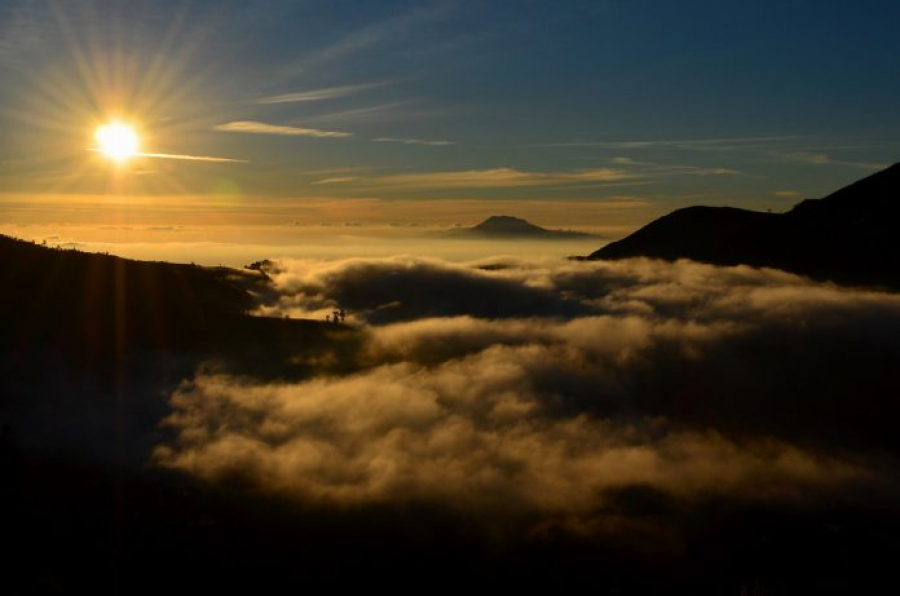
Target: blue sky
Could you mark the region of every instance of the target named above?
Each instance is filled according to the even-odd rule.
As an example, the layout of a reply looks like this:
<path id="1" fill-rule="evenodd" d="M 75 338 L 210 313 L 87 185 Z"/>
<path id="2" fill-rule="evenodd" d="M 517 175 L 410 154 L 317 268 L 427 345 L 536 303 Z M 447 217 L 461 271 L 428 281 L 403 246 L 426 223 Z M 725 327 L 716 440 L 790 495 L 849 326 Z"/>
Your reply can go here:
<path id="1" fill-rule="evenodd" d="M 635 223 L 687 203 L 723 204 L 782 210 L 803 197 L 817 197 L 898 160 L 900 153 L 900 36 L 896 35 L 900 6 L 894 1 L 781 2 L 517 1 L 362 2 L 357 0 L 243 1 L 48 2 L 4 0 L 0 5 L 0 121 L 6 133 L 0 147 L 0 194 L 37 196 L 114 194 L 221 195 L 299 205 L 308 200 L 455 201 L 509 201 L 511 212 L 534 203 L 582 204 L 600 214 L 605 203 L 635 202 Z M 88 151 L 92 128 L 113 115 L 135 121 L 144 135 L 144 151 L 168 157 L 140 159 L 128 172 L 114 171 Z M 573 209 L 574 224 L 585 214 Z"/>

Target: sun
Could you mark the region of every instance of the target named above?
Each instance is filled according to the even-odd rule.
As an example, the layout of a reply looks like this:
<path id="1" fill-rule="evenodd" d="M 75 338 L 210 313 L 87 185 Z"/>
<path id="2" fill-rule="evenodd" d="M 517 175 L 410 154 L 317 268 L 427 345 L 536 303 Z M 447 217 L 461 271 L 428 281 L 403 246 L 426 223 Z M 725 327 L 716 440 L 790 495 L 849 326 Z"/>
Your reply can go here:
<path id="1" fill-rule="evenodd" d="M 111 122 L 98 127 L 94 134 L 98 151 L 114 161 L 122 163 L 138 155 L 140 151 L 140 138 L 134 127 L 122 122 Z"/>

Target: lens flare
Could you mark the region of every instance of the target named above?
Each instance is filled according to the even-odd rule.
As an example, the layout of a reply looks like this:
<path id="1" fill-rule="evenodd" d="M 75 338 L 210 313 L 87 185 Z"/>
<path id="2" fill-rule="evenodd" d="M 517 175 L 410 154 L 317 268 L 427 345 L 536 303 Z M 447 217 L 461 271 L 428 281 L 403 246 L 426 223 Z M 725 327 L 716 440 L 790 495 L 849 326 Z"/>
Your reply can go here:
<path id="1" fill-rule="evenodd" d="M 97 128 L 94 135 L 97 143 L 97 150 L 114 161 L 122 163 L 139 154 L 140 146 L 139 136 L 134 127 L 120 122 L 111 122 Z"/>

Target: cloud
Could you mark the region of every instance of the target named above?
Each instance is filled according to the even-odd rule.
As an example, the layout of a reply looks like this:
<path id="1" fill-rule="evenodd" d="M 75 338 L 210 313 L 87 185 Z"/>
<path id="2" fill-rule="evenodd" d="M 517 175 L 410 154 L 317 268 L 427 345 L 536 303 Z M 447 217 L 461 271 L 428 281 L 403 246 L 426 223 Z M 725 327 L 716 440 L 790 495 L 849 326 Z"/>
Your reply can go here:
<path id="1" fill-rule="evenodd" d="M 352 136 L 352 133 L 344 132 L 322 130 L 318 129 L 279 125 L 275 125 L 254 121 L 235 121 L 214 126 L 214 130 L 218 131 L 227 132 L 292 136 L 300 136 L 320 138 L 342 138 Z"/>
<path id="2" fill-rule="evenodd" d="M 355 94 L 361 91 L 385 85 L 385 83 L 369 83 L 367 84 L 362 84 L 332 87 L 277 95 L 260 99 L 255 103 L 266 104 L 273 104 L 286 103 L 319 101 L 344 97 Z"/>
<path id="3" fill-rule="evenodd" d="M 141 153 L 138 157 L 191 161 L 196 161 L 218 163 L 248 163 L 247 160 L 229 158 L 176 154 L 152 153 Z"/>
<path id="4" fill-rule="evenodd" d="M 786 154 L 789 158 L 811 164 L 822 165 L 832 162 L 827 154 L 819 153 L 798 152 L 796 153 Z"/>
<path id="5" fill-rule="evenodd" d="M 213 480 L 239 472 L 272 490 L 289 493 L 314 503 L 355 504 L 428 502 L 465 510 L 507 515 L 512 512 L 589 513 L 601 506 L 604 492 L 629 486 L 650 486 L 678 498 L 746 492 L 759 500 L 789 496 L 804 486 L 829 487 L 864 479 L 867 473 L 855 466 L 770 439 L 738 443 L 713 432 L 681 432 L 662 422 L 628 425 L 583 417 L 559 418 L 547 417 L 529 384 L 525 367 L 539 355 L 526 352 L 510 359 L 500 350 L 427 370 L 398 365 L 380 367 L 363 375 L 293 384 L 252 385 L 229 377 L 204 376 L 181 388 L 172 399 L 177 411 L 168 422 L 181 431 L 181 449 L 163 448 L 157 451 L 157 462 Z"/>
<path id="6" fill-rule="evenodd" d="M 371 179 L 372 184 L 395 188 L 486 188 L 569 185 L 574 184 L 608 184 L 634 181 L 635 176 L 621 169 L 603 168 L 579 170 L 568 172 L 543 172 L 523 171 L 505 167 L 496 169 L 437 172 L 385 176 Z"/>
<path id="7" fill-rule="evenodd" d="M 730 168 L 714 167 L 701 167 L 689 165 L 666 164 L 644 161 L 640 161 L 625 157 L 617 157 L 610 160 L 613 165 L 624 167 L 629 167 L 641 172 L 646 176 L 680 175 L 716 176 L 729 175 L 738 175 L 742 172 Z"/>
<path id="8" fill-rule="evenodd" d="M 343 177 L 335 177 L 323 179 L 311 182 L 312 185 L 322 185 L 337 184 L 348 183 L 353 182 L 359 180 L 359 176 L 345 176 Z"/>
<path id="9" fill-rule="evenodd" d="M 806 287 L 807 282 L 801 277 L 782 272 L 744 267 L 720 268 L 684 261 L 675 268 L 664 262 L 640 259 L 628 261 L 626 266 L 613 262 L 590 262 L 505 258 L 457 264 L 437 259 L 398 256 L 384 259 L 351 259 L 340 261 L 282 261 L 278 269 L 272 272 L 273 282 L 280 294 L 279 303 L 264 305 L 263 312 L 304 316 L 340 303 L 371 323 L 406 321 L 441 316 L 471 315 L 486 318 L 535 317 L 569 317 L 593 314 L 664 312 L 669 316 L 706 317 L 709 306 L 728 296 L 735 286 L 747 289 L 759 286 Z"/>
<path id="10" fill-rule="evenodd" d="M 181 225 L 162 225 L 158 226 L 148 226 L 143 229 L 149 231 L 172 232 L 181 232 L 185 230 L 185 227 Z"/>
<path id="11" fill-rule="evenodd" d="M 731 151 L 742 148 L 763 145 L 778 144 L 799 139 L 795 136 L 766 136 L 764 137 L 743 137 L 698 139 L 654 140 L 595 141 L 584 141 L 551 143 L 538 146 L 551 147 L 591 147 L 613 149 L 684 149 L 702 151 Z"/>
<path id="12" fill-rule="evenodd" d="M 618 167 L 595 168 L 566 171 L 526 171 L 505 167 L 489 169 L 388 175 L 366 179 L 372 186 L 396 189 L 432 189 L 500 188 L 572 186 L 587 185 L 624 185 L 644 184 L 663 175 L 695 175 L 706 176 L 737 175 L 741 172 L 724 168 L 705 168 L 690 166 L 649 164 L 620 159 L 612 164 Z M 376 139 L 376 142 L 385 142 L 385 139 Z M 394 142 L 400 142 L 399 138 L 390 140 Z"/>
<path id="13" fill-rule="evenodd" d="M 396 143 L 408 145 L 437 146 L 446 146 L 455 145 L 455 142 L 443 140 L 425 140 L 409 138 L 380 137 L 372 140 L 375 142 L 384 143 Z"/>
<path id="14" fill-rule="evenodd" d="M 372 171 L 380 168 L 373 166 L 350 166 L 346 167 L 327 168 L 314 170 L 300 170 L 291 172 L 294 174 L 304 176 L 316 176 L 336 174 L 348 174 Z"/>
<path id="15" fill-rule="evenodd" d="M 285 74 L 292 74 L 323 66 L 327 64 L 348 58 L 353 55 L 395 39 L 414 28 L 446 17 L 453 9 L 451 5 L 446 3 L 439 3 L 428 6 L 422 6 L 364 26 L 353 31 L 337 42 L 308 54 L 295 61 L 285 69 Z"/>
<path id="16" fill-rule="evenodd" d="M 871 170 L 879 170 L 887 168 L 891 164 L 883 164 L 863 162 L 836 160 L 827 154 L 823 153 L 802 151 L 782 154 L 782 157 L 790 161 L 800 162 L 815 165 L 836 165 Z"/>
<path id="17" fill-rule="evenodd" d="M 687 174 L 705 176 L 736 175 L 742 173 L 739 171 L 727 168 L 709 168 L 687 167 L 680 167 L 683 173 Z"/>
<path id="18" fill-rule="evenodd" d="M 133 156 L 145 158 L 203 162 L 218 163 L 250 163 L 246 160 L 230 158 L 194 155 L 158 153 L 138 153 Z M 98 152 L 103 152 L 98 148 L 88 148 L 87 151 Z M 157 172 L 150 170 L 146 170 L 139 173 L 146 174 L 152 174 Z"/>
<path id="19" fill-rule="evenodd" d="M 318 317 L 319 313 L 329 312 L 334 304 L 352 309 L 357 317 L 364 317 L 367 321 L 380 323 L 439 316 L 472 315 L 482 317 L 501 317 L 543 315 L 561 315 L 571 316 L 590 312 L 590 307 L 562 298 L 550 288 L 531 287 L 514 278 L 472 268 L 462 264 L 454 265 L 441 260 L 396 257 L 385 259 L 353 259 L 336 262 L 285 262 L 285 269 L 273 272 L 274 283 L 281 293 L 280 302 L 262 307 L 265 314 L 287 314 Z"/>
<path id="20" fill-rule="evenodd" d="M 283 262 L 270 272 L 276 296 L 266 312 L 317 315 L 338 307 L 350 309 L 352 324 L 363 325 L 351 352 L 316 355 L 312 373 L 302 378 L 263 379 L 203 370 L 171 396 L 174 412 L 167 423 L 175 438 L 156 449 L 155 462 L 214 482 L 239 477 L 264 490 L 323 506 L 430 504 L 491 520 L 523 515 L 538 522 L 563 519 L 585 528 L 609 519 L 621 504 L 617 496 L 638 486 L 688 507 L 713 499 L 740 502 L 800 503 L 855 491 L 893 490 L 898 446 L 894 427 L 900 409 L 890 397 L 900 392 L 896 371 L 900 342 L 900 295 L 822 285 L 782 271 L 639 259 L 606 263 L 510 258 L 461 263 L 406 257 L 325 262 Z"/>
<path id="21" fill-rule="evenodd" d="M 793 190 L 778 190 L 773 193 L 776 197 L 780 198 L 791 199 L 797 199 L 802 197 L 803 193 Z"/>

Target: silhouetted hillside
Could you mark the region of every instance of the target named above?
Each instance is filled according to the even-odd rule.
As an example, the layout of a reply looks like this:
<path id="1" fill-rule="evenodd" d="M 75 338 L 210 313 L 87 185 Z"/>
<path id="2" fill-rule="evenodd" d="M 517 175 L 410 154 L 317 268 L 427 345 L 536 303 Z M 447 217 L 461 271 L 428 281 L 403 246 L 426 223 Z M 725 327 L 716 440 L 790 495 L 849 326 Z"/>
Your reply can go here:
<path id="1" fill-rule="evenodd" d="M 555 508 L 530 512 L 493 477 L 520 473 L 533 451 L 542 462 L 526 489 L 555 498 L 580 482 L 595 483 L 593 470 L 619 472 L 603 462 L 622 453 L 627 469 L 640 469 L 661 442 L 613 444 L 574 469 L 566 461 L 615 433 L 615 420 L 675 420 L 689 428 L 764 428 L 766 445 L 791 430 L 840 426 L 839 437 L 872 434 L 874 445 L 890 433 L 895 390 L 896 316 L 857 325 L 844 321 L 849 333 L 827 326 L 811 334 L 774 323 L 725 343 L 708 336 L 709 354 L 642 334 L 634 322 L 634 344 L 590 333 L 592 317 L 567 326 L 590 351 L 562 338 L 552 347 L 505 332 L 497 321 L 486 319 L 487 344 L 466 321 L 442 318 L 460 332 L 399 340 L 414 356 L 376 358 L 365 333 L 318 322 L 246 316 L 254 291 L 265 289 L 263 273 L 202 268 L 48 249 L 3 237 L 0 242 L 0 522 L 8 553 L 4 555 L 4 593 L 159 594 L 175 585 L 190 590 L 261 593 L 284 591 L 286 581 L 362 592 L 381 582 L 396 592 L 420 592 L 438 577 L 444 590 L 487 589 L 674 595 L 868 593 L 891 580 L 893 546 L 900 527 L 895 491 L 861 483 L 833 493 L 830 484 L 800 484 L 779 502 L 777 478 L 762 474 L 757 485 L 731 493 L 678 493 L 693 483 L 690 472 L 674 491 L 641 480 L 596 489 L 597 507 L 582 515 Z M 261 487 L 214 444 L 206 455 L 225 455 L 222 477 L 191 470 L 164 468 L 150 456 L 153 447 L 183 448 L 175 419 L 196 421 L 190 434 L 226 439 L 246 465 L 277 479 L 282 473 L 268 458 L 287 453 L 314 465 L 299 470 L 289 461 L 284 469 L 301 484 L 322 473 L 343 495 L 374 471 L 368 492 L 397 477 L 397 492 L 379 500 L 337 501 Z M 505 280 L 463 285 L 433 267 L 398 276 L 399 266 L 382 275 L 358 270 L 359 284 L 338 282 L 347 293 L 375 291 L 380 280 L 399 277 L 400 296 L 434 286 L 411 304 L 436 296 L 480 308 L 479 301 L 543 303 L 529 286 L 515 294 Z M 472 487 L 459 502 L 487 499 L 484 511 L 437 502 L 416 486 L 433 478 L 439 494 L 456 481 Z M 732 231 L 750 228 L 761 214 L 702 209 L 687 221 L 730 218 Z M 651 471 L 684 458 L 705 461 L 703 432 L 692 433 L 685 455 L 649 459 Z M 785 457 L 800 476 L 816 474 L 817 465 L 797 449 Z M 612 421 L 585 443 L 567 440 L 592 419 Z M 548 321 L 524 317 L 509 330 L 536 327 L 535 338 L 548 336 Z M 559 489 L 550 467 L 579 472 Z M 778 458 L 764 451 L 748 465 L 764 470 Z M 623 345 L 651 344 L 619 365 Z M 291 383 L 271 383 L 292 377 L 314 381 L 294 395 Z M 410 475 L 403 460 L 422 462 L 430 472 Z M 891 453 L 879 452 L 887 476 L 895 470 Z M 457 455 L 472 451 L 474 466 L 461 465 Z M 670 335 L 679 333 L 677 319 L 664 320 Z M 517 435 L 535 436 L 516 450 Z M 736 451 L 724 433 L 714 440 Z M 609 344 L 609 361 L 594 355 Z M 374 303 L 390 304 L 384 293 Z"/>
<path id="2" fill-rule="evenodd" d="M 130 436 L 118 439 L 133 448 L 137 457 L 146 457 L 141 448 L 152 443 L 152 435 L 166 410 L 165 393 L 191 375 L 200 362 L 214 362 L 221 370 L 275 377 L 287 374 L 300 377 L 308 371 L 301 361 L 304 354 L 326 352 L 351 334 L 348 328 L 315 321 L 259 317 L 246 314 L 255 304 L 247 288 L 263 287 L 267 279 L 257 272 L 157 262 L 135 261 L 112 256 L 48 248 L 0 235 L 0 423 L 11 424 L 23 444 L 36 448 L 71 445 L 75 436 L 93 436 L 97 442 L 91 446 L 81 439 L 83 449 L 105 458 L 113 447 L 112 429 Z"/>
<path id="3" fill-rule="evenodd" d="M 531 223 L 524 219 L 503 215 L 490 217 L 474 227 L 451 230 L 447 234 L 452 237 L 495 239 L 572 239 L 589 238 L 593 234 L 567 230 L 550 230 Z"/>
<path id="4" fill-rule="evenodd" d="M 647 225 L 626 238 L 608 245 L 590 255 L 587 259 L 617 259 L 642 256 L 672 260 L 683 258 L 720 265 L 744 264 L 771 267 L 838 282 L 900 286 L 900 237 L 896 232 L 900 205 L 900 163 L 818 200 L 805 200 L 785 214 L 764 213 L 725 207 L 693 207 L 677 210 Z"/>
<path id="5" fill-rule="evenodd" d="M 319 322 L 255 317 L 246 314 L 256 303 L 247 288 L 264 289 L 268 279 L 258 272 L 172 263 L 135 261 L 107 255 L 48 248 L 0 235 L 0 319 L 4 332 L 0 338 L 0 348 L 8 359 L 33 352 L 52 350 L 77 358 L 109 355 L 112 351 L 146 350 L 226 352 L 240 345 L 243 351 L 255 343 L 277 344 L 278 337 L 311 332 L 322 326 Z"/>
<path id="6" fill-rule="evenodd" d="M 119 345 L 177 349 L 204 345 L 217 332 L 216 327 L 222 317 L 239 315 L 253 306 L 251 296 L 231 279 L 227 270 L 217 270 L 188 265 L 132 261 L 112 256 L 46 248 L 6 237 L 0 237 L 0 280 L 3 290 L 0 294 L 0 313 L 5 331 L 3 343 L 21 349 L 35 344 L 90 354 Z"/>

